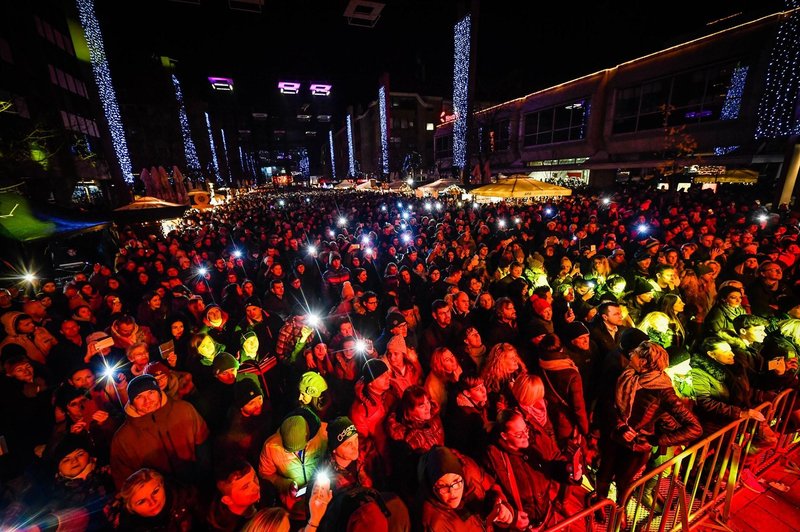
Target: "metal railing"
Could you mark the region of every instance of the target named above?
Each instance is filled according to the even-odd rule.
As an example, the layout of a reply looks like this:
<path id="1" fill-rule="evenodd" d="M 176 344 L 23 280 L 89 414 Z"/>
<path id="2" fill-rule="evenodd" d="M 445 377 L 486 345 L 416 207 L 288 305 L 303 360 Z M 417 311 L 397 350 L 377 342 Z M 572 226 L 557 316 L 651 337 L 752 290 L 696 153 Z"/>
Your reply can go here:
<path id="1" fill-rule="evenodd" d="M 606 523 L 609 531 L 615 522 L 615 516 L 617 509 L 615 502 L 610 499 L 606 498 L 597 502 L 578 513 L 546 529 L 545 532 L 568 530 L 577 530 L 581 523 L 587 532 L 597 532 L 607 529 L 602 523 Z M 602 520 L 595 517 L 602 515 Z"/>
<path id="2" fill-rule="evenodd" d="M 587 531 L 605 529 L 609 530 L 658 531 L 688 530 L 692 524 L 715 513 L 716 520 L 723 523 L 729 519 L 732 501 L 742 470 L 748 468 L 756 474 L 760 474 L 800 444 L 800 438 L 791 424 L 792 412 L 798 407 L 797 394 L 794 390 L 785 390 L 772 401 L 761 404 L 756 409 L 764 415 L 766 424 L 777 434 L 777 443 L 769 448 L 754 453 L 753 443 L 759 430 L 759 422 L 749 418 L 736 420 L 681 452 L 662 464 L 648 471 L 619 496 L 620 505 L 606 498 L 568 519 L 549 527 L 546 532 L 574 530 L 573 526 L 584 520 Z M 608 528 L 593 518 L 598 510 L 603 510 Z"/>

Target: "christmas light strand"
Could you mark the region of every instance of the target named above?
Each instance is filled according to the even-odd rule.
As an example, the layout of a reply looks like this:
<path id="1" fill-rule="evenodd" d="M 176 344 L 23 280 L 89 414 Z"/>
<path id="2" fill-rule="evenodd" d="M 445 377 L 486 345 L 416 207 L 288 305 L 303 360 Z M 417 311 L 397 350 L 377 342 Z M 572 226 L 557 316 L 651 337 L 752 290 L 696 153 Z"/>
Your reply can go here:
<path id="1" fill-rule="evenodd" d="M 197 172 L 201 171 L 201 167 L 194 143 L 192 139 L 189 125 L 188 116 L 186 111 L 179 79 L 173 74 L 172 79 L 176 97 L 179 104 L 179 118 L 184 146 L 184 150 L 188 168 L 193 171 Z"/>
<path id="2" fill-rule="evenodd" d="M 354 145 L 352 127 L 352 120 L 351 115 L 348 114 L 346 120 L 347 140 L 348 144 L 349 166 L 349 176 L 354 177 L 356 173 L 356 169 L 354 149 Z"/>
<path id="3" fill-rule="evenodd" d="M 239 157 L 241 170 L 244 172 L 245 170 L 245 164 L 243 151 L 241 146 L 240 145 L 238 149 L 239 153 Z"/>
<path id="4" fill-rule="evenodd" d="M 749 69 L 748 66 L 734 68 L 732 73 L 728 91 L 720 115 L 720 120 L 733 120 L 738 118 L 741 106 L 742 97 Z"/>
<path id="5" fill-rule="evenodd" d="M 454 34 L 453 97 L 453 106 L 455 117 L 455 122 L 453 126 L 453 165 L 460 169 L 466 168 L 467 163 L 466 159 L 467 137 L 468 100 L 468 94 L 471 22 L 471 17 L 468 15 L 455 25 Z"/>
<path id="6" fill-rule="evenodd" d="M 232 178 L 230 168 L 227 152 L 228 151 L 227 146 L 226 138 L 225 134 L 224 129 L 220 129 L 223 147 L 223 153 L 227 175 L 230 182 L 233 182 Z"/>
<path id="7" fill-rule="evenodd" d="M 795 117 L 795 105 L 800 83 L 800 12 L 794 11 L 780 24 L 770 57 L 764 87 L 758 109 L 755 138 L 775 138 L 797 134 L 800 130 Z M 796 9 L 800 4 L 800 0 L 786 0 L 786 11 Z"/>
<path id="8" fill-rule="evenodd" d="M 299 148 L 299 169 L 302 175 L 306 177 L 310 177 L 310 163 L 307 148 Z"/>
<path id="9" fill-rule="evenodd" d="M 204 113 L 208 132 L 209 142 L 213 165 L 213 169 L 215 173 L 215 178 L 217 183 L 220 184 L 222 183 L 220 172 L 212 130 L 208 113 Z"/>
<path id="10" fill-rule="evenodd" d="M 385 177 L 389 174 L 388 137 L 387 106 L 387 95 L 385 87 L 381 86 L 379 89 L 379 93 L 378 97 L 379 103 L 380 132 L 381 140 L 381 160 L 382 172 Z"/>
<path id="11" fill-rule="evenodd" d="M 125 134 L 115 90 L 114 89 L 99 22 L 96 16 L 94 6 L 94 0 L 76 0 L 80 19 L 88 47 L 91 65 L 112 139 L 112 143 L 119 163 L 124 180 L 128 183 L 133 183 L 134 179 L 132 171 L 132 166 L 127 145 Z"/>
<path id="12" fill-rule="evenodd" d="M 334 146 L 332 130 L 329 130 L 328 134 L 329 142 L 330 155 L 331 175 L 333 180 L 336 180 L 336 168 L 334 150 Z"/>

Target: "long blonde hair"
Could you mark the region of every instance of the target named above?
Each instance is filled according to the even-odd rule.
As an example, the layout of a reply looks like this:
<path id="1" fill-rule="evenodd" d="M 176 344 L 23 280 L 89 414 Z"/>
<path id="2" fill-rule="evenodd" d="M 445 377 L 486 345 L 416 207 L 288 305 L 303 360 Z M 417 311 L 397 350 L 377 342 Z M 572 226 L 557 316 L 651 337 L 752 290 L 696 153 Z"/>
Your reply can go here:
<path id="1" fill-rule="evenodd" d="M 501 342 L 493 346 L 488 355 L 481 375 L 488 391 L 493 392 L 499 391 L 504 383 L 509 380 L 512 375 L 503 368 L 502 360 L 507 352 L 512 352 L 517 359 L 519 367 L 516 373 L 522 372 L 527 374 L 527 367 L 520 357 L 515 347 L 509 343 Z"/>

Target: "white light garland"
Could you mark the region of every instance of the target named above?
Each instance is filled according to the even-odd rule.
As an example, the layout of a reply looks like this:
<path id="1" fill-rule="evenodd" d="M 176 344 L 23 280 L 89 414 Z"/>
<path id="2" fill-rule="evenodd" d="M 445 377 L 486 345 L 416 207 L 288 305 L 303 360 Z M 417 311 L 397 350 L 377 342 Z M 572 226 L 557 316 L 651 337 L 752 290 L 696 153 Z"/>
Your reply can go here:
<path id="1" fill-rule="evenodd" d="M 95 13 L 94 0 L 77 0 L 77 5 L 81 22 L 89 51 L 91 65 L 112 139 L 112 143 L 119 163 L 124 180 L 128 183 L 133 183 L 134 179 L 125 133 L 105 51 L 100 25 Z"/>
<path id="2" fill-rule="evenodd" d="M 310 163 L 307 148 L 303 147 L 304 148 L 299 148 L 299 161 L 298 165 L 300 171 L 303 176 L 308 177 L 310 176 Z"/>
<path id="3" fill-rule="evenodd" d="M 217 183 L 222 183 L 220 172 L 212 130 L 208 113 L 204 113 L 208 132 L 210 149 L 212 157 L 213 167 L 215 174 L 215 178 Z"/>
<path id="4" fill-rule="evenodd" d="M 224 129 L 220 129 L 223 146 L 223 155 L 225 160 L 225 164 L 228 178 L 231 183 L 232 179 L 230 168 L 227 152 L 227 144 Z"/>
<path id="5" fill-rule="evenodd" d="M 378 95 L 379 105 L 380 131 L 381 139 L 381 155 L 382 173 L 387 177 L 389 173 L 388 139 L 387 102 L 387 93 L 385 87 L 381 86 L 379 89 L 379 97 Z"/>
<path id="6" fill-rule="evenodd" d="M 454 34 L 453 99 L 453 109 L 456 118 L 453 127 L 453 166 L 463 170 L 467 165 L 466 157 L 467 141 L 468 93 L 470 53 L 471 17 L 468 15 L 455 25 Z"/>
<path id="7" fill-rule="evenodd" d="M 201 171 L 201 167 L 194 143 L 191 136 L 188 118 L 186 111 L 179 79 L 173 74 L 172 79 L 176 97 L 179 104 L 179 118 L 184 146 L 184 150 L 188 168 L 193 171 L 197 172 Z"/>
<path id="8" fill-rule="evenodd" d="M 800 12 L 794 11 L 780 24 L 770 58 L 757 116 L 758 120 L 754 138 L 775 138 L 797 134 L 800 130 L 794 115 L 797 95 L 800 87 Z M 800 0 L 786 0 L 786 10 L 795 10 L 800 4 Z"/>
<path id="9" fill-rule="evenodd" d="M 741 106 L 742 96 L 749 68 L 748 66 L 734 67 L 731 77 L 729 88 L 720 115 L 720 120 L 733 120 L 738 118 Z"/>
<path id="10" fill-rule="evenodd" d="M 351 115 L 348 114 L 346 119 L 347 139 L 348 144 L 349 166 L 349 176 L 354 177 L 356 173 L 356 168 L 354 150 L 354 145 L 352 127 L 352 120 Z"/>
<path id="11" fill-rule="evenodd" d="M 328 134 L 329 140 L 330 157 L 331 171 L 332 180 L 336 180 L 336 168 L 334 150 L 334 146 L 332 130 L 329 130 Z"/>

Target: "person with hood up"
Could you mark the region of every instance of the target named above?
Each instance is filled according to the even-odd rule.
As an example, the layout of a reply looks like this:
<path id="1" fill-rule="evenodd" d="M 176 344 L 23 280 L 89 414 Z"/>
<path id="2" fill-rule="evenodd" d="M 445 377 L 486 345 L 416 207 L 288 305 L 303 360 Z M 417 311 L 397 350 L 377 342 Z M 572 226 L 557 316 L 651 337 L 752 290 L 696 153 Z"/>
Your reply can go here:
<path id="1" fill-rule="evenodd" d="M 52 348 L 57 344 L 57 340 L 46 328 L 37 326 L 29 315 L 15 311 L 4 313 L 0 319 L 7 336 L 0 344 L 0 349 L 9 344 L 18 344 L 25 350 L 27 357 L 40 364 L 46 364 L 48 356 Z"/>
<path id="2" fill-rule="evenodd" d="M 509 528 L 515 521 L 514 510 L 504 496 L 501 488 L 489 474 L 470 458 L 445 447 L 434 447 L 421 458 L 418 468 L 418 478 L 424 498 L 422 513 L 422 527 L 425 532 L 482 532 L 494 530 L 494 527 Z"/>
<path id="3" fill-rule="evenodd" d="M 227 347 L 231 343 L 231 337 L 233 330 L 233 325 L 228 322 L 228 313 L 223 310 L 216 304 L 206 305 L 202 324 L 198 332 L 202 334 L 206 334 L 210 336 L 218 343 L 222 344 Z"/>
<path id="4" fill-rule="evenodd" d="M 205 422 L 192 405 L 184 401 L 172 401 L 161 389 L 153 375 L 141 375 L 128 382 L 128 402 L 125 408 L 126 420 L 114 435 L 111 445 L 111 468 L 115 483 L 119 488 L 131 474 L 144 466 L 163 471 L 182 481 L 190 482 L 198 478 L 198 474 L 206 468 L 208 428 Z"/>
<path id="5" fill-rule="evenodd" d="M 125 351 L 128 347 L 137 343 L 143 342 L 150 346 L 154 346 L 158 343 L 148 327 L 138 325 L 133 317 L 129 315 L 124 315 L 115 320 L 107 332 L 114 340 L 114 347 Z"/>

